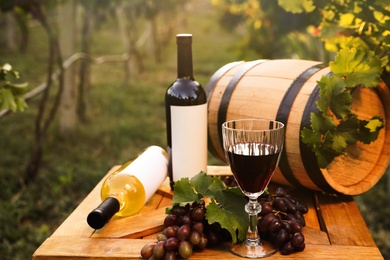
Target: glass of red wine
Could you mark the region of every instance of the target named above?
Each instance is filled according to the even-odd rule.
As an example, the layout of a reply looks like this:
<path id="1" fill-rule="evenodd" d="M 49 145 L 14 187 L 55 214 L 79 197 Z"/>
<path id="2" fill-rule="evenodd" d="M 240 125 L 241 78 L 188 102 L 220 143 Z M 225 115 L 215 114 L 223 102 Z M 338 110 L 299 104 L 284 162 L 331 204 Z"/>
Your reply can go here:
<path id="1" fill-rule="evenodd" d="M 249 198 L 249 202 L 246 204 L 245 209 L 249 216 L 249 225 L 245 241 L 239 244 L 228 244 L 228 250 L 234 254 L 242 257 L 251 258 L 259 258 L 269 256 L 275 253 L 276 249 L 271 243 L 261 240 L 257 227 L 257 219 L 258 215 L 261 211 L 261 206 L 258 202 L 258 198 L 265 190 L 278 164 L 284 141 L 284 124 L 280 122 L 266 119 L 240 119 L 224 122 L 222 126 L 223 145 L 227 161 L 233 173 L 235 179 L 243 193 Z"/>

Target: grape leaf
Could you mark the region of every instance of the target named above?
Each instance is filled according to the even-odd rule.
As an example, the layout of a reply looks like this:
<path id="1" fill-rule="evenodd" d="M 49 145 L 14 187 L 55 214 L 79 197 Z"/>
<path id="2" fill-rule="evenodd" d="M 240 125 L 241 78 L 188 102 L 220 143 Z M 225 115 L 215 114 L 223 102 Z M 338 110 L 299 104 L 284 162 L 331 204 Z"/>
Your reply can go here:
<path id="1" fill-rule="evenodd" d="M 351 116 L 347 118 L 347 119 L 340 122 L 340 123 L 337 127 L 337 135 L 338 135 L 342 136 L 347 144 L 354 144 L 359 140 L 359 136 L 358 132 L 359 128 L 359 120 L 356 115 L 351 115 Z"/>
<path id="2" fill-rule="evenodd" d="M 174 188 L 174 192 L 171 205 L 177 205 L 184 206 L 188 203 L 192 203 L 196 201 L 200 202 L 200 198 L 207 197 L 212 201 L 206 207 L 206 218 L 210 224 L 217 222 L 224 228 L 225 228 L 231 233 L 233 244 L 238 240 L 244 240 L 248 226 L 248 217 L 244 209 L 245 205 L 247 202 L 244 195 L 238 187 L 232 188 L 227 188 L 219 177 L 208 176 L 205 172 L 201 172 L 190 179 L 183 178 L 175 182 Z M 167 209 L 167 213 L 169 213 L 170 209 Z"/>
<path id="3" fill-rule="evenodd" d="M 8 78 L 10 75 L 17 79 L 19 78 L 19 73 L 13 70 L 10 64 L 6 64 L 0 67 L 0 110 L 7 109 L 15 112 L 19 110 L 19 111 L 23 111 L 26 107 L 27 109 L 27 104 L 22 96 L 27 92 L 27 83 L 18 84 L 9 82 Z"/>
<path id="4" fill-rule="evenodd" d="M 326 112 L 328 108 L 331 110 L 338 119 L 344 118 L 349 115 L 352 103 L 352 97 L 349 91 L 347 90 L 346 85 L 344 80 L 337 76 L 323 76 L 320 81 L 317 82 L 320 87 L 320 98 L 316 104 L 320 111 Z"/>
<path id="5" fill-rule="evenodd" d="M 172 205 L 179 204 L 180 206 L 184 206 L 188 203 L 192 203 L 195 201 L 199 201 L 200 198 L 198 194 L 194 189 L 192 184 L 190 182 L 189 178 L 183 178 L 175 182 L 174 187 L 174 193 L 172 199 Z"/>
<path id="6" fill-rule="evenodd" d="M 196 175 L 191 178 L 191 183 L 193 186 L 196 192 L 201 194 L 205 194 L 209 188 L 209 187 L 213 182 L 213 177 L 211 176 L 206 176 L 208 175 L 204 172 L 200 172 L 200 173 Z"/>
<path id="7" fill-rule="evenodd" d="M 306 13 L 312 12 L 315 8 L 315 7 L 312 0 L 278 0 L 279 5 L 289 12 L 295 13 L 308 12 Z"/>
<path id="8" fill-rule="evenodd" d="M 302 142 L 310 146 L 310 147 L 314 147 L 316 144 L 320 143 L 321 139 L 321 134 L 318 132 L 307 128 L 303 128 L 301 132 L 301 136 Z"/>
<path id="9" fill-rule="evenodd" d="M 244 205 L 247 203 L 246 199 L 242 196 L 237 196 L 237 193 L 228 189 L 216 191 L 215 194 L 215 199 L 212 199 L 211 203 L 206 207 L 206 218 L 210 224 L 217 222 L 224 228 L 228 230 L 232 237 L 232 242 L 235 243 L 239 240 L 244 240 L 246 235 L 247 230 L 249 223 L 248 217 L 244 209 Z"/>
<path id="10" fill-rule="evenodd" d="M 379 134 L 380 129 L 384 128 L 384 124 L 383 119 L 378 116 L 374 116 L 374 117 L 369 120 L 370 121 L 362 120 L 360 122 L 360 128 L 359 130 L 360 136 L 359 140 L 366 144 L 368 144 L 376 140 Z"/>
<path id="11" fill-rule="evenodd" d="M 327 165 L 332 162 L 335 157 L 339 155 L 337 154 L 336 154 L 330 150 L 315 149 L 314 151 L 316 155 L 317 159 L 318 165 L 320 168 L 326 168 Z"/>
<path id="12" fill-rule="evenodd" d="M 380 75 L 382 71 L 381 64 L 381 60 L 377 57 L 373 51 L 364 50 L 363 47 L 358 48 L 356 47 L 344 47 L 339 51 L 337 56 L 335 57 L 335 61 L 329 63 L 330 68 L 333 73 L 345 79 L 346 85 L 349 87 L 353 87 L 361 84 L 366 87 L 373 87 L 377 86 L 380 80 Z"/>
<path id="13" fill-rule="evenodd" d="M 11 90 L 9 89 L 2 89 L 1 91 L 0 89 L 0 94 L 2 97 L 0 100 L 2 100 L 1 106 L 0 108 L 1 110 L 6 109 L 8 109 L 12 111 L 16 111 L 17 109 L 17 105 L 15 101 L 14 96 Z"/>
<path id="14" fill-rule="evenodd" d="M 332 117 L 327 115 L 323 113 L 311 113 L 311 126 L 313 130 L 323 134 L 327 132 L 327 131 L 331 131 L 335 129 L 336 129 L 336 124 Z"/>

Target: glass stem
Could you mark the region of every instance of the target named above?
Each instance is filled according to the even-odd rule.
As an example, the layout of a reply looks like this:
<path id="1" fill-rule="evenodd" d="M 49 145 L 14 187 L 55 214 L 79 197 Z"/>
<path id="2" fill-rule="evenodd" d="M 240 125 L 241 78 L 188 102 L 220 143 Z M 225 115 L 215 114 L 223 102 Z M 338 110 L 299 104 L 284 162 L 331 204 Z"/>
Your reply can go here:
<path id="1" fill-rule="evenodd" d="M 261 205 L 258 203 L 257 198 L 250 198 L 249 202 L 246 204 L 245 209 L 249 216 L 249 225 L 246 237 L 246 243 L 249 245 L 256 245 L 260 244 L 260 238 L 257 227 L 258 219 L 258 215 L 261 211 Z"/>

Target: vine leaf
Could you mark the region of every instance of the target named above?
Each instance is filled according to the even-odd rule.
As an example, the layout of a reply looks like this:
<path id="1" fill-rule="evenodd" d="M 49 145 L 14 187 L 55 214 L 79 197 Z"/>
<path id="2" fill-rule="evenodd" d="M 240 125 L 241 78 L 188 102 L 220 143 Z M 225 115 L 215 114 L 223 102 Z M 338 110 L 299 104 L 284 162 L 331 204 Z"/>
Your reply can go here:
<path id="1" fill-rule="evenodd" d="M 279 5 L 282 6 L 285 10 L 290 12 L 295 13 L 308 12 L 306 13 L 312 12 L 315 8 L 315 7 L 312 0 L 278 0 Z"/>
<path id="2" fill-rule="evenodd" d="M 330 68 L 333 73 L 338 76 L 345 80 L 347 87 L 354 87 L 358 85 L 361 85 L 365 87 L 374 87 L 378 85 L 380 80 L 380 75 L 382 71 L 381 67 L 382 63 L 380 59 L 377 57 L 373 51 L 365 50 L 364 48 L 350 47 L 345 47 L 339 51 L 337 56 L 335 57 L 335 61 L 329 63 Z"/>
<path id="3" fill-rule="evenodd" d="M 239 187 L 229 188 L 225 186 L 220 178 L 216 176 L 208 176 L 205 172 L 201 172 L 190 179 L 188 178 L 183 178 L 175 182 L 174 187 L 174 192 L 172 200 L 172 205 L 177 205 L 184 206 L 189 203 L 190 204 L 196 201 L 198 202 L 205 197 L 211 201 L 206 207 L 206 218 L 210 225 L 211 224 L 217 222 L 224 228 L 229 231 L 233 242 L 234 243 L 245 238 L 246 233 L 249 223 L 247 215 L 244 209 L 245 205 L 247 202 Z M 166 213 L 169 214 L 171 208 L 167 208 Z"/>
<path id="4" fill-rule="evenodd" d="M 363 143 L 368 144 L 376 140 L 379 134 L 379 130 L 383 128 L 384 128 L 384 123 L 383 119 L 378 116 L 373 116 L 370 120 L 366 121 L 367 120 L 361 120 L 360 123 L 360 139 Z"/>
<path id="5" fill-rule="evenodd" d="M 349 115 L 351 108 L 352 102 L 352 98 L 351 94 L 347 89 L 345 81 L 339 77 L 332 76 L 326 77 L 328 76 L 323 76 L 320 81 L 317 82 L 320 87 L 320 98 L 316 103 L 319 110 L 325 113 L 329 108 L 339 120 L 340 119 L 344 118 Z"/>

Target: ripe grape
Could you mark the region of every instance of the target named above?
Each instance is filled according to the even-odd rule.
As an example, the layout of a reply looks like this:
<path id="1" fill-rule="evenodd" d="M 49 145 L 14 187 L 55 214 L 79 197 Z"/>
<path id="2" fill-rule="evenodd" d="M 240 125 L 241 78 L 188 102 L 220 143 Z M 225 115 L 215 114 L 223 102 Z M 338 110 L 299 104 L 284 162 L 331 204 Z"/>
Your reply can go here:
<path id="1" fill-rule="evenodd" d="M 166 241 L 168 239 L 167 236 L 163 233 L 161 233 L 157 235 L 157 240 L 160 241 Z"/>
<path id="2" fill-rule="evenodd" d="M 280 197 L 276 197 L 274 200 L 274 207 L 279 210 L 283 212 L 287 212 L 287 207 L 286 203 L 284 199 Z"/>
<path id="3" fill-rule="evenodd" d="M 277 187 L 275 195 L 269 194 L 261 196 L 260 203 L 265 212 L 260 212 L 259 215 L 258 228 L 261 233 L 262 238 L 265 238 L 269 240 L 280 250 L 281 254 L 286 255 L 304 250 L 305 246 L 302 230 L 306 223 L 304 216 L 308 211 L 308 207 L 295 198 L 288 194 L 283 187 Z"/>
<path id="4" fill-rule="evenodd" d="M 165 253 L 165 243 L 164 241 L 160 241 L 154 246 L 153 251 L 153 256 L 155 259 L 159 259 L 163 257 Z"/>
<path id="5" fill-rule="evenodd" d="M 262 202 L 260 203 L 261 207 L 261 212 L 259 213 L 261 216 L 265 216 L 266 214 L 271 213 L 273 209 L 270 203 L 264 202 Z"/>
<path id="6" fill-rule="evenodd" d="M 200 234 L 202 234 L 204 229 L 204 226 L 202 222 L 197 222 L 192 225 L 192 230 L 198 232 Z"/>
<path id="7" fill-rule="evenodd" d="M 199 233 L 195 231 L 193 231 L 190 236 L 189 241 L 194 245 L 198 245 L 200 241 L 200 233 Z"/>
<path id="8" fill-rule="evenodd" d="M 279 248 L 285 244 L 288 238 L 288 232 L 284 229 L 283 228 L 279 230 L 274 240 L 274 242 L 275 246 Z"/>
<path id="9" fill-rule="evenodd" d="M 166 236 L 167 238 L 174 237 L 175 237 L 177 232 L 179 228 L 178 226 L 174 225 L 172 226 L 170 226 L 166 228 L 165 229 L 163 232 Z"/>
<path id="10" fill-rule="evenodd" d="M 207 237 L 203 234 L 200 237 L 200 239 L 199 243 L 195 246 L 201 250 L 205 249 L 207 247 L 208 241 Z"/>
<path id="11" fill-rule="evenodd" d="M 202 221 L 205 216 L 205 208 L 201 205 L 199 206 L 198 206 L 192 210 L 191 215 L 192 220 L 198 222 Z"/>
<path id="12" fill-rule="evenodd" d="M 178 251 L 181 257 L 185 259 L 189 258 L 192 255 L 193 247 L 189 241 L 181 241 L 179 245 Z"/>
<path id="13" fill-rule="evenodd" d="M 261 221 L 258 222 L 258 228 L 261 232 L 265 232 L 267 231 L 270 224 L 274 219 L 275 217 L 274 213 L 270 212 L 272 213 L 269 213 L 262 218 Z"/>
<path id="14" fill-rule="evenodd" d="M 295 249 L 291 242 L 287 242 L 280 250 L 281 254 L 284 255 L 288 255 L 294 252 L 295 250 Z"/>
<path id="15" fill-rule="evenodd" d="M 170 260 L 190 258 L 194 251 L 200 251 L 224 241 L 231 241 L 232 237 L 226 229 L 221 228 L 221 225 L 217 222 L 209 224 L 206 219 L 206 208 L 204 200 L 191 203 L 187 203 L 185 206 L 173 205 L 164 220 L 164 228 L 162 232 L 157 235 L 157 242 L 145 245 L 141 250 L 141 257 L 144 259 L 165 259 Z M 260 231 L 262 239 L 266 239 L 273 243 L 279 250 L 281 254 L 286 255 L 296 252 L 302 252 L 305 248 L 305 239 L 301 231 L 306 224 L 304 216 L 308 211 L 308 207 L 295 198 L 289 195 L 283 187 L 278 187 L 275 194 L 263 194 L 259 200 L 262 209 L 258 216 L 258 230 Z M 233 178 L 224 178 L 225 185 L 228 181 L 231 187 L 237 186 Z"/>
<path id="16" fill-rule="evenodd" d="M 175 250 L 178 246 L 178 242 L 179 242 L 177 238 L 176 237 L 172 237 L 166 240 L 164 245 L 166 249 L 166 250 L 170 251 Z"/>
<path id="17" fill-rule="evenodd" d="M 177 259 L 176 252 L 174 251 L 167 251 L 164 256 L 164 260 L 175 260 Z"/>
<path id="18" fill-rule="evenodd" d="M 176 221 L 176 215 L 171 214 L 167 216 L 166 216 L 164 220 L 164 227 L 167 228 L 167 227 L 175 225 Z"/>
<path id="19" fill-rule="evenodd" d="M 156 243 L 148 243 L 150 244 L 146 244 L 141 250 L 141 257 L 145 259 L 146 259 L 150 258 L 153 254 L 154 246 L 155 248 Z"/>
<path id="20" fill-rule="evenodd" d="M 281 229 L 282 225 L 280 219 L 275 217 L 269 225 L 268 230 L 272 232 L 272 233 L 276 233 L 277 232 Z"/>
<path id="21" fill-rule="evenodd" d="M 294 247 L 300 247 L 304 242 L 304 235 L 303 237 L 302 233 L 294 233 L 293 237 L 292 238 L 291 242 Z"/>
<path id="22" fill-rule="evenodd" d="M 189 239 L 191 233 L 191 229 L 189 225 L 187 224 L 185 224 L 181 226 L 177 232 L 176 237 L 177 235 L 177 237 L 180 241 L 184 241 Z"/>
<path id="23" fill-rule="evenodd" d="M 218 243 L 221 237 L 226 236 L 219 223 L 216 223 L 209 225 L 205 218 L 206 209 L 204 201 L 199 201 L 183 206 L 175 205 L 171 208 L 169 213 L 164 220 L 164 229 L 161 233 L 157 235 L 157 242 L 152 244 L 146 245 L 141 249 L 141 257 L 145 259 L 170 259 L 168 260 L 187 258 L 191 256 L 194 249 L 198 251 L 204 250 L 210 244 L 209 241 L 213 243 Z M 206 234 L 210 237 L 209 239 Z"/>

